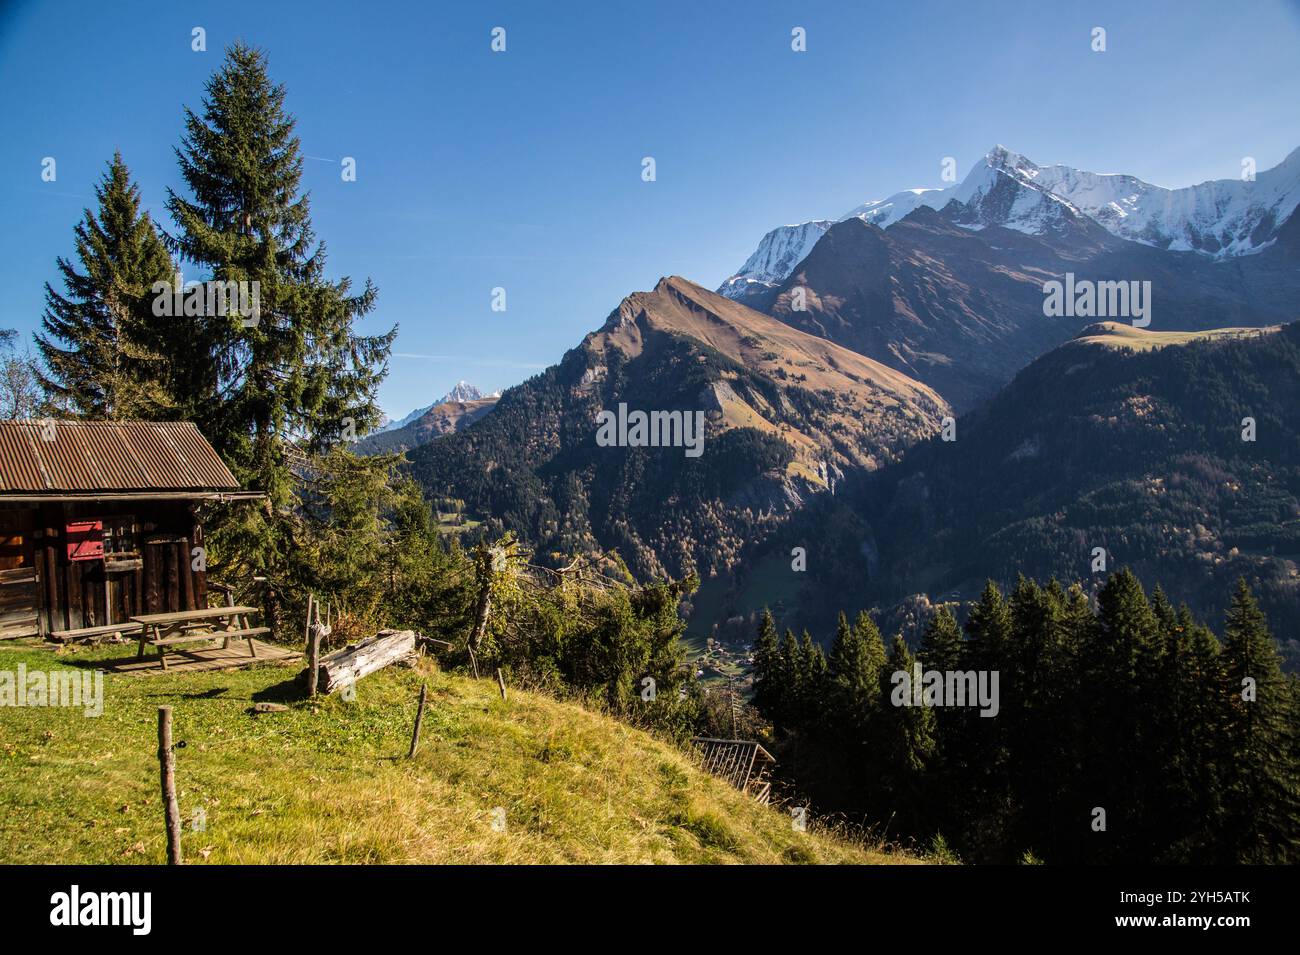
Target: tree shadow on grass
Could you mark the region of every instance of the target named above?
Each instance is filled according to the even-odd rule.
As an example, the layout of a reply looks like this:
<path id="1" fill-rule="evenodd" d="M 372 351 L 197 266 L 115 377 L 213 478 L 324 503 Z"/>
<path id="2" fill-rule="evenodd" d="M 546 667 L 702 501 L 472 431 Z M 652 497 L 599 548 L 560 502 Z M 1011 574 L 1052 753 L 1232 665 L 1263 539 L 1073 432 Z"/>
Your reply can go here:
<path id="1" fill-rule="evenodd" d="M 295 676 L 255 691 L 250 698 L 255 702 L 271 702 L 287 704 L 308 700 L 305 682 Z"/>

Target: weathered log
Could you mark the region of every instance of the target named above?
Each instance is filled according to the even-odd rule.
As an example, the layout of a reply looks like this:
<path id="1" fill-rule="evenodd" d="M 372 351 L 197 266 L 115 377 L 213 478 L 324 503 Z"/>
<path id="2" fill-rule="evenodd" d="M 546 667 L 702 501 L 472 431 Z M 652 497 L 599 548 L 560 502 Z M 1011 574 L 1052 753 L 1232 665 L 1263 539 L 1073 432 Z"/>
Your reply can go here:
<path id="1" fill-rule="evenodd" d="M 415 653 L 416 634 L 410 630 L 383 630 L 374 636 L 359 643 L 320 657 L 318 669 L 318 686 L 320 691 L 331 694 L 382 668 L 401 662 Z M 304 670 L 304 678 L 309 678 L 309 674 Z"/>

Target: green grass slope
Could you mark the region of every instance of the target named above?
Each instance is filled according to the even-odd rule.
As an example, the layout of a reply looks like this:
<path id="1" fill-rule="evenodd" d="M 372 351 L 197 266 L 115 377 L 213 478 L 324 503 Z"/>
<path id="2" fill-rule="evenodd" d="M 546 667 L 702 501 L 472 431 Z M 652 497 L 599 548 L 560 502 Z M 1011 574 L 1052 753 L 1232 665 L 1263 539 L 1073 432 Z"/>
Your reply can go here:
<path id="1" fill-rule="evenodd" d="M 426 660 L 416 669 L 391 668 L 360 681 L 353 703 L 333 696 L 308 703 L 291 689 L 297 667 L 263 665 L 241 671 L 132 677 L 105 675 L 103 715 L 89 719 L 81 709 L 0 707 L 0 863 L 162 863 L 166 856 L 156 754 L 157 706 L 173 706 L 178 790 L 186 863 L 888 863 L 913 861 L 819 831 L 797 832 L 783 811 L 759 805 L 704 772 L 675 748 L 622 723 L 542 695 L 513 690 L 503 703 L 494 683 L 443 673 Z M 0 648 L 0 671 L 85 667 L 131 650 L 122 647 L 64 652 L 10 645 Z M 430 688 L 420 751 L 413 760 L 406 759 L 421 680 Z M 247 710 L 257 701 L 286 703 L 285 711 L 253 716 Z M 206 814 L 206 829 L 196 831 L 190 824 L 198 808 Z"/>

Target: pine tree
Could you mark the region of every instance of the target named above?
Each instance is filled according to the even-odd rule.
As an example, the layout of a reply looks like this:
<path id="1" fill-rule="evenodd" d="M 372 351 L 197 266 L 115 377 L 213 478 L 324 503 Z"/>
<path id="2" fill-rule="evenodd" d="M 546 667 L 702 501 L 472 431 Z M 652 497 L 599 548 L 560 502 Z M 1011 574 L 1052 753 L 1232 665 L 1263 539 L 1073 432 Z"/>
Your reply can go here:
<path id="1" fill-rule="evenodd" d="M 1185 605 L 1175 612 L 1159 587 L 1152 597 L 1152 610 L 1160 624 L 1162 648 L 1151 718 L 1153 746 L 1147 757 L 1153 795 L 1146 825 L 1148 857 L 1166 865 L 1211 861 L 1215 840 L 1207 836 L 1221 829 L 1222 798 L 1215 748 L 1221 683 L 1218 642 L 1207 628 L 1196 623 Z"/>
<path id="2" fill-rule="evenodd" d="M 878 683 L 878 675 L 885 665 L 886 659 L 886 651 L 883 638 L 879 629 L 873 618 L 864 610 L 859 612 L 854 624 L 854 631 L 863 642 L 865 649 L 865 674 L 869 677 L 875 677 Z"/>
<path id="3" fill-rule="evenodd" d="M 56 260 L 65 291 L 61 294 L 45 283 L 46 308 L 36 342 L 45 369 L 38 372 L 40 384 L 51 400 L 51 413 L 69 413 L 88 419 L 144 418 L 157 419 L 174 417 L 170 359 L 178 343 L 170 344 L 161 320 L 152 315 L 153 284 L 172 279 L 172 261 L 147 212 L 141 212 L 139 193 L 119 152 L 115 154 L 95 191 L 98 211 L 87 210 L 75 229 L 75 248 L 80 267 L 61 257 Z"/>
<path id="4" fill-rule="evenodd" d="M 949 607 L 945 605 L 939 608 L 927 624 L 922 637 L 918 655 L 925 669 L 933 669 L 946 672 L 960 670 L 962 649 L 962 633 L 956 618 Z"/>
<path id="5" fill-rule="evenodd" d="M 907 674 L 909 682 L 913 677 L 915 660 L 901 634 L 895 636 L 880 677 L 882 706 L 872 739 L 880 754 L 880 781 L 888 807 L 905 830 L 914 831 L 924 817 L 924 785 L 927 769 L 935 749 L 935 714 L 932 708 L 922 705 L 910 705 L 910 698 L 898 705 L 894 674 Z"/>
<path id="6" fill-rule="evenodd" d="M 202 115 L 185 110 L 185 135 L 177 152 L 181 173 L 192 199 L 169 190 L 168 210 L 180 229 L 171 244 L 183 260 L 209 272 L 214 281 L 258 283 L 259 314 L 254 318 L 233 311 L 207 316 L 191 333 L 192 360 L 184 370 L 191 407 L 203 409 L 197 421 L 242 484 L 268 493 L 272 517 L 293 497 L 292 445 L 319 452 L 350 432 L 362 435 L 380 420 L 374 398 L 396 329 L 375 337 L 357 334 L 354 323 L 373 309 L 377 292 L 369 281 L 354 295 L 349 280 L 327 281 L 325 247 L 314 238 L 307 195 L 300 193 L 302 157 L 292 118 L 285 110 L 285 89 L 270 82 L 263 53 L 239 42 L 228 49 L 222 66 L 206 85 Z M 236 547 L 256 565 L 274 563 L 287 544 L 280 533 L 251 517 Z"/>
<path id="7" fill-rule="evenodd" d="M 753 650 L 753 705 L 766 720 L 773 721 L 778 707 L 779 693 L 778 679 L 779 649 L 776 626 L 769 609 L 764 608 Z"/>
<path id="8" fill-rule="evenodd" d="M 860 745 L 865 741 L 872 722 L 880 707 L 880 675 L 885 663 L 885 654 L 878 628 L 865 610 L 859 614 L 855 625 L 851 629 L 843 612 L 839 616 L 837 631 L 827 660 L 826 693 L 827 722 L 843 742 L 850 745 Z"/>
<path id="9" fill-rule="evenodd" d="M 976 708 L 965 707 L 957 715 L 953 734 L 956 742 L 949 752 L 960 753 L 959 773 L 963 789 L 970 793 L 958 808 L 957 841 L 966 856 L 982 861 L 1006 861 L 1016 854 L 1006 831 L 1011 822 L 1011 803 L 1005 711 L 1000 709 L 999 716 L 992 718 L 981 717 Z M 1010 613 L 1002 594 L 993 581 L 989 580 L 967 618 L 961 668 L 986 674 L 988 680 L 993 672 L 999 673 L 999 694 L 1003 702 L 1019 690 L 1010 679 L 1009 650 L 1013 638 Z"/>
<path id="10" fill-rule="evenodd" d="M 1098 593 L 1098 618 L 1092 644 L 1085 650 L 1087 681 L 1092 691 L 1090 711 L 1085 716 L 1092 728 L 1084 778 L 1092 803 L 1107 810 L 1107 832 L 1093 840 L 1097 852 L 1089 857 L 1094 862 L 1133 860 L 1143 857 L 1144 822 L 1154 807 L 1147 753 L 1157 745 L 1156 732 L 1151 724 L 1160 654 L 1159 625 L 1138 578 L 1126 568 L 1113 574 Z M 1078 825 L 1089 825 L 1085 818 Z"/>
<path id="11" fill-rule="evenodd" d="M 1003 595 L 992 580 L 988 580 L 979 600 L 970 612 L 966 623 L 963 666 L 974 669 L 996 669 L 1006 664 L 1008 650 L 1011 640 L 1011 619 Z"/>
<path id="12" fill-rule="evenodd" d="M 800 645 L 792 630 L 787 628 L 780 646 L 776 671 L 778 675 L 775 708 L 773 719 L 774 725 L 786 730 L 793 730 L 797 728 L 799 702 L 803 692 L 801 678 L 804 670 Z"/>
<path id="13" fill-rule="evenodd" d="M 828 678 L 828 664 L 821 646 L 814 641 L 805 628 L 800 643 L 800 695 L 797 707 L 797 723 L 801 729 L 814 730 L 821 721 Z"/>
<path id="14" fill-rule="evenodd" d="M 1002 695 L 1003 736 L 1007 743 L 1013 849 L 1049 859 L 1059 858 L 1058 848 L 1064 829 L 1069 829 L 1069 784 L 1074 766 L 1071 755 L 1062 748 L 1062 740 L 1070 737 L 1077 718 L 1072 683 L 1066 672 L 1070 664 L 1067 595 L 1054 578 L 1044 587 L 1021 576 L 1009 600 L 1013 637 L 1008 651 L 1009 671 L 1003 677 L 1003 687 L 1015 689 Z"/>
<path id="15" fill-rule="evenodd" d="M 1094 728 L 1089 721 L 1094 705 L 1094 695 L 1084 663 L 1085 647 L 1091 647 L 1096 620 L 1091 600 L 1080 584 L 1074 583 L 1066 593 L 1061 622 L 1060 660 L 1054 669 L 1062 686 L 1060 694 L 1062 710 L 1058 741 L 1061 759 L 1069 767 L 1062 782 L 1061 807 L 1061 823 L 1057 827 L 1056 848 L 1061 863 L 1077 863 L 1083 861 L 1095 846 L 1095 834 L 1087 827 L 1079 827 L 1076 820 L 1087 819 L 1096 803 L 1092 793 L 1082 780 L 1080 763 L 1090 748 Z"/>
<path id="16" fill-rule="evenodd" d="M 935 670 L 946 674 L 961 670 L 962 644 L 962 631 L 951 609 L 945 605 L 940 607 L 928 622 L 923 633 L 918 655 L 924 670 Z M 931 766 L 931 793 L 949 793 L 956 777 L 955 768 L 960 754 L 956 749 L 960 744 L 955 735 L 963 715 L 954 707 L 940 707 L 935 712 L 935 751 Z M 936 829 L 948 827 L 949 819 L 944 818 L 947 799 L 931 799 L 930 804 L 935 807 Z"/>
<path id="17" fill-rule="evenodd" d="M 1223 747 L 1226 810 L 1221 832 L 1225 846 L 1229 846 L 1234 862 L 1292 864 L 1300 860 L 1300 767 L 1296 766 L 1297 732 L 1294 689 L 1281 672 L 1278 653 L 1266 622 L 1245 579 L 1239 579 L 1226 620 L 1222 653 Z"/>

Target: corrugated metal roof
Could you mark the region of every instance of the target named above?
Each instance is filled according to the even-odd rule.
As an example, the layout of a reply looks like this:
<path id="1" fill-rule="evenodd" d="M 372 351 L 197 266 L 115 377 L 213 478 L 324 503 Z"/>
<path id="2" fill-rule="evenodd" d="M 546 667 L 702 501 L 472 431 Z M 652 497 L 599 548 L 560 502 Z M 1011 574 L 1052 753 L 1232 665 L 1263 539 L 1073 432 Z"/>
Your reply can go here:
<path id="1" fill-rule="evenodd" d="M 0 492 L 64 492 L 186 490 L 235 490 L 239 484 L 193 422 L 0 420 Z"/>

